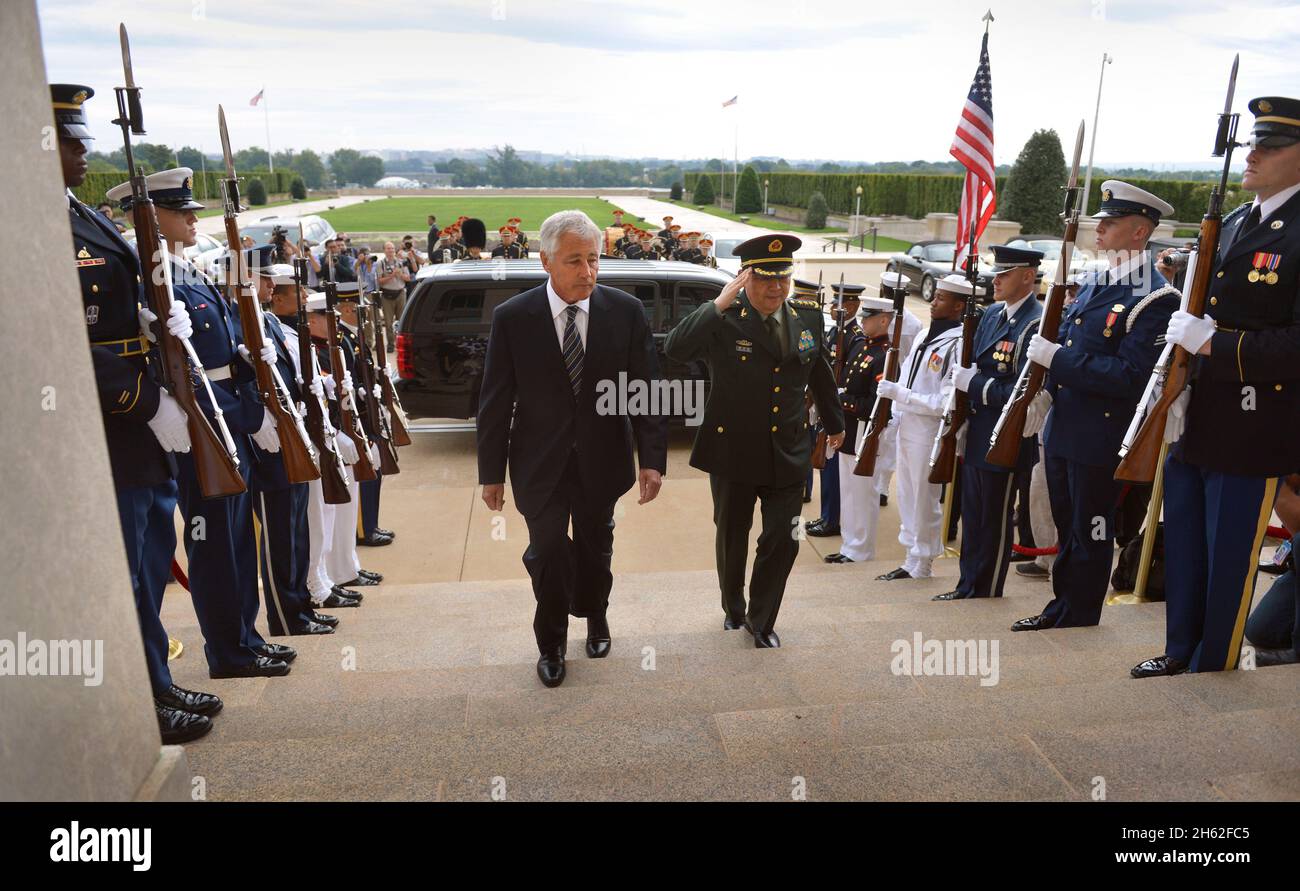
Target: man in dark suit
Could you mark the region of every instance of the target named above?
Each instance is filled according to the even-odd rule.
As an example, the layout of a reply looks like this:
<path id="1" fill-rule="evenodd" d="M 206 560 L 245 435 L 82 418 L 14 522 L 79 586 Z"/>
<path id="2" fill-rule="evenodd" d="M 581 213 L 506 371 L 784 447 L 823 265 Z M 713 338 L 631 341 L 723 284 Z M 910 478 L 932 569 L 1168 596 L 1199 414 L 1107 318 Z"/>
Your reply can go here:
<path id="1" fill-rule="evenodd" d="M 596 283 L 603 234 L 585 214 L 577 210 L 555 213 L 542 224 L 541 261 L 549 276 L 546 284 L 509 298 L 494 311 L 477 417 L 478 461 L 484 501 L 491 510 L 503 509 L 507 463 L 513 492 L 527 524 L 530 542 L 523 556 L 537 601 L 534 628 L 540 655 L 536 671 L 546 687 L 558 686 L 564 680 L 568 616 L 587 618 L 587 657 L 607 657 L 612 643 L 606 613 L 612 582 L 613 513 L 616 501 L 638 481 L 640 505 L 655 499 L 666 471 L 667 417 L 598 411 L 597 386 L 621 379 L 648 387 L 660 376 L 656 352 L 641 300 Z M 633 444 L 641 467 L 638 476 L 633 463 Z"/>
<path id="2" fill-rule="evenodd" d="M 1166 653 L 1133 667 L 1133 678 L 1237 668 L 1246 616 L 1252 602 L 1258 557 L 1280 480 L 1300 468 L 1300 194 L 1300 99 L 1261 96 L 1248 104 L 1255 118 L 1241 186 L 1256 198 L 1224 218 L 1203 318 L 1178 310 L 1171 317 L 1165 338 L 1194 356 L 1192 384 L 1171 408 L 1164 439 L 1172 444 L 1165 467 L 1166 614 Z"/>
<path id="3" fill-rule="evenodd" d="M 677 324 L 665 342 L 665 354 L 675 361 L 706 360 L 712 385 L 691 456 L 691 465 L 709 473 L 716 530 L 716 559 L 725 630 L 747 629 L 758 649 L 781 646 L 774 629 L 788 575 L 798 554 L 803 488 L 812 461 L 805 395 L 810 391 L 833 450 L 844 442 L 844 420 L 823 334 L 823 313 L 815 300 L 787 300 L 793 268 L 792 255 L 802 242 L 792 235 L 770 234 L 745 241 L 732 252 L 741 259 L 742 272 L 719 293 Z M 749 537 L 756 500 L 761 506 L 762 525 L 746 604 L 744 589 Z"/>
<path id="4" fill-rule="evenodd" d="M 1012 501 L 1016 470 L 1029 471 L 1037 460 L 1037 438 L 1022 440 L 1016 467 L 1011 469 L 989 463 L 986 459 L 992 432 L 1020 374 L 1029 340 L 1037 330 L 1043 309 L 1036 295 L 1036 273 L 1043 254 L 1034 250 L 994 246 L 994 305 L 984 312 L 977 327 L 973 347 L 973 364 L 966 368 L 957 363 L 953 369 L 954 386 L 969 394 L 970 409 L 961 474 L 961 521 L 962 535 L 959 582 L 955 590 L 931 598 L 938 601 L 1002 596 L 1011 553 Z"/>

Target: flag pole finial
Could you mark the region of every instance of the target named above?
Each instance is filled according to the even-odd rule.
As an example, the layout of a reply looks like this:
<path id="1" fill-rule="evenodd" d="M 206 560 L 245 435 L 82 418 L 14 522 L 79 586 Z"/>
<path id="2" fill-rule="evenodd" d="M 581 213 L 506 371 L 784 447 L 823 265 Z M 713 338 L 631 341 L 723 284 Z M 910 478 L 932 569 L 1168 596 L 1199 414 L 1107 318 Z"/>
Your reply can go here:
<path id="1" fill-rule="evenodd" d="M 987 36 L 990 22 L 994 21 L 994 17 L 990 8 L 982 18 L 985 23 L 985 32 Z"/>

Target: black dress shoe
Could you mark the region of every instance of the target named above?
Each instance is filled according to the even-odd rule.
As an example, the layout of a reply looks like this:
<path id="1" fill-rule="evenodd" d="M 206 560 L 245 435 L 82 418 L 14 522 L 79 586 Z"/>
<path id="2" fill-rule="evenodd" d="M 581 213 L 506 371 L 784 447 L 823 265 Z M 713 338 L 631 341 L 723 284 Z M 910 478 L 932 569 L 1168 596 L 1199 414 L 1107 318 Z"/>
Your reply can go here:
<path id="1" fill-rule="evenodd" d="M 313 622 L 324 625 L 331 628 L 337 627 L 340 621 L 337 617 L 312 611 L 311 618 Z"/>
<path id="2" fill-rule="evenodd" d="M 325 634 L 335 634 L 333 626 L 313 621 L 309 621 L 301 628 L 290 632 L 291 636 L 295 636 Z"/>
<path id="3" fill-rule="evenodd" d="M 883 508 L 884 507 L 888 506 L 888 496 L 882 493 L 879 497 L 879 506 Z"/>
<path id="4" fill-rule="evenodd" d="M 951 601 L 961 599 L 965 599 L 960 596 L 958 591 L 954 590 L 936 595 L 931 598 L 931 601 Z"/>
<path id="5" fill-rule="evenodd" d="M 286 663 L 290 663 L 297 657 L 297 651 L 290 646 L 273 643 L 267 643 L 259 650 L 260 654 L 271 659 L 277 659 Z"/>
<path id="6" fill-rule="evenodd" d="M 378 584 L 378 581 L 368 578 L 360 576 L 351 580 L 340 583 L 337 587 L 342 587 L 346 588 L 374 586 Z"/>
<path id="7" fill-rule="evenodd" d="M 833 525 L 821 523 L 818 521 L 817 525 L 811 524 L 805 527 L 805 534 L 814 537 L 829 537 L 841 535 L 841 529 L 839 525 Z"/>
<path id="8" fill-rule="evenodd" d="M 254 662 L 246 665 L 222 669 L 210 669 L 209 676 L 214 679 L 264 677 L 276 677 L 290 674 L 290 667 L 287 662 L 265 656 L 258 656 Z"/>
<path id="9" fill-rule="evenodd" d="M 341 586 L 336 585 L 331 587 L 331 592 L 342 598 L 360 602 L 365 598 L 361 592 L 348 589 Z"/>
<path id="10" fill-rule="evenodd" d="M 1295 664 L 1300 661 L 1300 656 L 1295 649 L 1255 648 L 1255 663 L 1257 668 L 1278 666 L 1279 665 Z"/>
<path id="11" fill-rule="evenodd" d="M 393 541 L 392 537 L 380 535 L 373 531 L 369 536 L 363 537 L 356 538 L 356 546 L 373 547 L 380 547 L 390 545 Z"/>
<path id="12" fill-rule="evenodd" d="M 745 627 L 743 620 L 736 620 L 725 616 L 723 624 L 723 630 L 737 630 Z"/>
<path id="13" fill-rule="evenodd" d="M 587 617 L 587 626 L 588 630 L 585 648 L 587 658 L 604 658 L 609 654 L 611 647 L 611 636 L 606 615 Z"/>
<path id="14" fill-rule="evenodd" d="M 1044 615 L 1036 615 L 1018 620 L 1009 627 L 1014 632 L 1040 630 L 1051 628 L 1054 623 Z"/>
<path id="15" fill-rule="evenodd" d="M 183 744 L 197 739 L 208 733 L 213 727 L 211 719 L 206 716 L 171 707 L 163 704 L 155 697 L 155 710 L 162 743 L 168 745 Z"/>
<path id="16" fill-rule="evenodd" d="M 376 583 L 380 583 L 385 579 L 382 573 L 377 572 L 364 569 L 360 569 L 358 572 L 358 577 L 369 579 Z"/>
<path id="17" fill-rule="evenodd" d="M 910 579 L 913 577 L 904 569 L 900 567 L 887 573 L 877 576 L 875 580 L 882 580 L 889 581 L 905 579 Z"/>
<path id="18" fill-rule="evenodd" d="M 834 553 L 823 558 L 825 563 L 840 564 L 856 562 L 841 553 Z"/>
<path id="19" fill-rule="evenodd" d="M 354 608 L 360 606 L 360 599 L 342 596 L 332 590 L 318 606 L 322 608 Z"/>
<path id="20" fill-rule="evenodd" d="M 1016 566 L 1016 573 L 1021 576 L 1042 579 L 1046 579 L 1050 577 L 1050 571 L 1043 568 L 1036 563 L 1023 563 Z"/>
<path id="21" fill-rule="evenodd" d="M 782 645 L 775 631 L 767 632 L 755 631 L 747 618 L 744 623 L 745 630 L 750 633 L 753 638 L 755 648 L 778 648 Z"/>
<path id="22" fill-rule="evenodd" d="M 376 527 L 373 533 L 389 537 L 391 539 L 395 539 L 395 532 L 380 527 Z"/>
<path id="23" fill-rule="evenodd" d="M 542 654 L 537 663 L 537 673 L 544 686 L 549 688 L 559 686 L 565 678 L 565 652 L 563 647 Z"/>
<path id="24" fill-rule="evenodd" d="M 1130 674 L 1132 678 L 1138 679 L 1159 676 L 1174 676 L 1188 671 L 1188 665 L 1162 654 L 1152 659 L 1146 660 L 1131 669 Z"/>
<path id="25" fill-rule="evenodd" d="M 199 715 L 210 717 L 220 712 L 224 705 L 220 698 L 212 694 L 194 691 L 190 691 L 173 684 L 162 694 L 154 696 L 155 703 L 173 709 L 177 709 Z"/>

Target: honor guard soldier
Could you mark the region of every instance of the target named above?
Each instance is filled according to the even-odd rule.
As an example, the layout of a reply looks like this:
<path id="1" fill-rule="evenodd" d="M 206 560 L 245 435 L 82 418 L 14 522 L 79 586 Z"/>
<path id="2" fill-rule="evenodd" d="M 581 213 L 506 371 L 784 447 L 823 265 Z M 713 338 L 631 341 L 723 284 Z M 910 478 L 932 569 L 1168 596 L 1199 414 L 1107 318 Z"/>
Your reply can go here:
<path id="1" fill-rule="evenodd" d="M 435 251 L 430 256 L 430 263 L 436 263 L 453 262 L 461 257 L 462 251 L 457 239 L 458 234 L 454 226 L 443 230 Z"/>
<path id="2" fill-rule="evenodd" d="M 523 259 L 525 255 L 523 249 L 515 241 L 515 232 L 508 226 L 501 226 L 498 231 L 501 241 L 491 252 L 492 258 L 515 259 Z"/>
<path id="3" fill-rule="evenodd" d="M 1236 669 L 1245 619 L 1252 601 L 1258 556 L 1280 479 L 1300 469 L 1300 438 L 1295 429 L 1300 413 L 1300 99 L 1263 96 L 1248 103 L 1255 117 L 1241 186 L 1256 197 L 1224 218 L 1217 257 L 1197 260 L 1214 263 L 1204 319 L 1179 311 L 1172 315 L 1165 338 L 1194 354 L 1192 385 L 1171 409 L 1165 440 L 1174 442 L 1164 468 L 1167 640 L 1165 654 L 1134 667 L 1133 677 Z"/>
<path id="4" fill-rule="evenodd" d="M 663 228 L 655 235 L 666 243 L 673 238 L 672 229 L 673 217 L 670 215 L 662 217 Z"/>
<path id="5" fill-rule="evenodd" d="M 167 664 L 169 638 L 158 615 L 169 578 L 176 541 L 173 520 L 177 498 L 174 460 L 169 453 L 189 451 L 190 441 L 185 414 L 173 397 L 156 382 L 147 359 L 153 335 L 141 336 L 141 327 L 157 317 L 141 307 L 141 272 L 137 256 L 106 217 L 79 201 L 70 191 L 83 183 L 87 167 L 85 159 L 91 140 L 82 104 L 94 94 L 89 86 L 53 83 L 50 88 L 78 276 L 121 527 L 160 735 L 165 744 L 181 744 L 201 737 L 212 728 L 211 717 L 223 707 L 220 699 L 210 694 L 186 690 L 175 685 Z M 184 306 L 174 303 L 166 325 L 175 336 L 187 337 L 192 329 Z"/>
<path id="6" fill-rule="evenodd" d="M 951 371 L 961 340 L 961 319 L 972 293 L 970 284 L 963 275 L 952 274 L 936 283 L 935 297 L 930 306 L 932 324 L 922 332 L 902 362 L 898 382 L 880 381 L 877 394 L 892 401 L 892 411 L 898 422 L 897 475 L 897 504 L 901 521 L 899 541 L 907 553 L 903 565 L 876 578 L 883 581 L 932 577 L 932 561 L 943 553 L 941 529 L 943 511 L 940 502 L 942 485 L 929 483 L 929 458 L 952 386 Z"/>
<path id="7" fill-rule="evenodd" d="M 841 536 L 842 540 L 839 552 L 826 556 L 823 562 L 832 563 L 864 562 L 874 558 L 876 528 L 880 505 L 874 478 L 856 474 L 858 442 L 865 434 L 865 426 L 871 414 L 890 341 L 889 331 L 894 315 L 892 297 L 862 297 L 858 317 L 862 337 L 855 340 L 851 348 L 847 346 L 840 397 L 846 425 L 845 438 L 837 453 Z M 882 279 L 882 295 L 904 285 L 897 273 L 887 272 Z"/>
<path id="8" fill-rule="evenodd" d="M 523 253 L 525 260 L 529 254 L 529 243 L 527 235 L 521 228 L 522 219 L 518 217 L 512 217 L 507 222 L 515 237 L 515 242 L 520 248 Z"/>
<path id="9" fill-rule="evenodd" d="M 641 259 L 645 259 L 645 250 L 642 246 L 642 237 L 649 237 L 649 233 L 643 232 L 641 230 L 633 229 L 630 234 L 628 243 L 623 250 L 623 258 L 632 260 Z"/>
<path id="10" fill-rule="evenodd" d="M 1157 270 L 1146 244 L 1163 216 L 1173 213 L 1172 206 L 1155 196 L 1122 181 L 1103 182 L 1095 247 L 1109 262 L 1109 269 L 1097 273 L 1063 314 L 1059 331 L 1032 336 L 1027 353 L 1029 360 L 1049 369 L 1046 384 L 1035 398 L 1034 417 L 1026 425 L 1025 433 L 1042 432 L 1045 473 L 1057 533 L 1058 553 L 1051 574 L 1054 598 L 1038 615 L 1019 620 L 1011 628 L 1017 631 L 1098 625 L 1113 563 L 1116 510 L 1123 485 L 1114 479 L 1124 434 L 1164 344 L 1162 335 L 1180 297 Z"/>
<path id="11" fill-rule="evenodd" d="M 702 260 L 702 255 L 698 247 L 698 240 L 701 233 L 692 231 L 686 233 L 683 237 L 685 245 L 674 254 L 672 258 L 678 261 L 699 264 Z"/>
<path id="12" fill-rule="evenodd" d="M 941 601 L 1002 596 L 1011 553 L 1012 499 L 1015 471 L 1030 470 L 1037 459 L 1037 439 L 1027 438 L 1021 444 L 1016 468 L 1008 469 L 985 461 L 994 427 L 1017 381 L 1030 337 L 1037 331 L 1043 308 L 1036 297 L 1036 276 L 1043 252 L 994 245 L 994 304 L 982 314 L 974 338 L 974 363 L 967 369 L 957 362 L 953 368 L 953 384 L 969 396 L 969 410 L 961 475 L 961 526 L 960 579 L 956 589 L 931 598 Z"/>
<path id="13" fill-rule="evenodd" d="M 703 259 L 702 264 L 716 269 L 716 258 L 713 254 L 713 249 L 714 243 L 713 239 L 707 237 L 700 240 L 700 248 Z"/>
<path id="14" fill-rule="evenodd" d="M 632 242 L 632 234 L 634 227 L 627 223 L 622 223 L 621 226 L 623 233 L 616 241 L 613 247 L 613 256 L 617 258 L 624 258 L 626 250 Z"/>
<path id="15" fill-rule="evenodd" d="M 256 550 L 248 492 L 210 499 L 203 497 L 192 455 L 177 455 L 179 503 L 184 523 L 191 595 L 204 640 L 210 677 L 219 678 L 286 675 L 290 667 L 282 657 L 290 648 L 266 643 L 254 625 L 259 606 Z M 192 170 L 183 167 L 158 172 L 147 177 L 148 192 L 155 204 L 159 229 L 169 249 L 175 299 L 184 304 L 193 326 L 191 343 L 207 375 L 219 409 L 236 445 L 240 472 L 247 484 L 254 459 L 250 435 L 267 451 L 279 448 L 273 419 L 257 398 L 252 363 L 241 357 L 235 311 L 208 278 L 184 256 L 184 249 L 197 243 L 196 211 L 205 207 L 192 199 Z M 106 195 L 129 211 L 132 204 L 130 182 L 112 188 Z M 219 427 L 205 388 L 196 394 L 214 429 Z"/>
<path id="16" fill-rule="evenodd" d="M 624 211 L 618 208 L 614 208 L 613 213 L 612 211 L 613 221 L 612 226 L 622 228 L 626 226 L 623 219 L 624 215 Z"/>
<path id="17" fill-rule="evenodd" d="M 464 253 L 460 259 L 464 261 L 488 259 L 483 253 L 486 247 L 487 238 L 485 225 L 482 220 L 472 218 L 464 220 L 461 231 L 464 247 Z"/>
<path id="18" fill-rule="evenodd" d="M 866 340 L 857 315 L 865 285 L 844 283 L 832 287 L 832 298 L 828 310 L 834 325 L 824 336 L 829 362 L 836 377 L 837 392 L 842 393 L 849 370 L 849 359 Z M 837 452 L 825 456 L 825 463 L 820 472 L 820 516 L 805 526 L 805 534 L 814 537 L 841 536 L 841 509 L 840 463 Z M 840 448 L 847 448 L 852 451 L 856 431 L 857 417 L 845 412 L 845 441 Z M 814 446 L 821 427 L 820 418 L 811 433 Z M 796 280 L 795 290 L 809 287 L 816 288 L 813 284 Z M 844 360 L 840 361 L 839 353 L 842 327 Z M 800 299 L 815 299 L 809 296 Z"/>
<path id="19" fill-rule="evenodd" d="M 716 555 L 725 629 L 747 628 L 759 649 L 781 645 L 774 629 L 787 578 L 800 546 L 794 526 L 799 522 L 802 492 L 811 459 L 805 399 L 809 387 L 834 449 L 843 441 L 843 418 L 822 336 L 824 315 L 814 301 L 786 302 L 793 265 L 792 254 L 802 242 L 790 234 L 766 234 L 737 245 L 734 254 L 741 258 L 741 273 L 726 285 L 715 300 L 707 302 L 681 321 L 665 340 L 665 355 L 678 363 L 705 359 L 713 384 L 692 452 L 691 465 L 709 473 L 716 529 Z M 762 523 L 746 606 L 744 587 L 749 537 L 756 500 L 761 504 Z"/>
<path id="20" fill-rule="evenodd" d="M 816 301 L 821 306 L 821 288 L 819 283 L 793 278 L 792 280 L 791 299 Z M 814 471 L 811 465 L 805 481 L 803 497 L 803 503 L 810 503 L 815 480 Z M 816 416 L 809 412 L 809 438 L 811 444 L 815 444 L 817 436 Z M 805 525 L 805 530 L 812 523 Z"/>

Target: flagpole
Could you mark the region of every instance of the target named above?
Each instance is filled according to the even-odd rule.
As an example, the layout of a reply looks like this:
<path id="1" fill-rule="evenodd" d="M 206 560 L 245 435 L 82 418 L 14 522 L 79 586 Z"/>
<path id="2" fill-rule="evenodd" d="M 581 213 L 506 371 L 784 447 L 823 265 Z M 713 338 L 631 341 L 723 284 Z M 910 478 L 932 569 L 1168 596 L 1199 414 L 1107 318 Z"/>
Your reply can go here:
<path id="1" fill-rule="evenodd" d="M 737 171 L 738 163 L 738 122 L 733 122 L 734 129 L 733 134 L 733 183 L 732 206 L 732 214 L 736 213 L 736 198 L 738 190 L 738 175 Z"/>
<path id="2" fill-rule="evenodd" d="M 1099 120 L 1099 113 L 1104 75 L 1106 65 L 1112 63 L 1114 59 L 1104 52 L 1101 66 L 1098 86 L 1094 119 L 1094 125 L 1092 129 L 1087 168 L 1084 185 L 1081 214 L 1085 216 L 1088 214 L 1088 205 L 1090 194 L 1090 184 L 1093 167 L 1093 161 L 1097 128 Z"/>
<path id="3" fill-rule="evenodd" d="M 263 106 L 266 137 L 268 156 L 268 165 L 270 173 L 274 173 L 273 158 L 270 135 L 269 124 L 269 104 L 265 96 L 265 92 L 263 87 L 261 102 Z"/>

